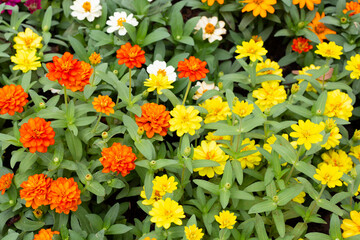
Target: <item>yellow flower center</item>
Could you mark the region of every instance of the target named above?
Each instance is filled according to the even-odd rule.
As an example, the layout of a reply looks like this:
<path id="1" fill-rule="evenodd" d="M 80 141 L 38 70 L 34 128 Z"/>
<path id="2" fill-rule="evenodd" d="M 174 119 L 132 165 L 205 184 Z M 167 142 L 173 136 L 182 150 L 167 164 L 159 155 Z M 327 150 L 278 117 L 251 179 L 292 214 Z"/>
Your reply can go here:
<path id="1" fill-rule="evenodd" d="M 33 132 L 35 133 L 35 137 L 40 137 L 42 135 L 43 131 L 42 130 L 34 129 Z"/>
<path id="2" fill-rule="evenodd" d="M 127 21 L 126 20 L 125 18 L 120 18 L 117 20 L 118 26 L 123 27 L 123 23 Z"/>
<path id="3" fill-rule="evenodd" d="M 360 63 L 358 63 L 357 65 L 356 63 L 356 68 L 359 69 L 360 69 Z"/>
<path id="4" fill-rule="evenodd" d="M 67 72 L 70 70 L 70 66 L 71 67 L 69 62 L 67 61 L 66 61 L 62 63 L 61 66 L 62 71 Z"/>
<path id="5" fill-rule="evenodd" d="M 163 74 L 161 75 L 166 76 L 167 75 L 165 69 L 159 69 L 157 73 L 157 75 Z"/>
<path id="6" fill-rule="evenodd" d="M 315 27 L 315 32 L 318 34 L 320 34 L 324 32 L 326 27 L 325 26 L 323 23 L 318 23 Z"/>
<path id="7" fill-rule="evenodd" d="M 205 33 L 209 34 L 213 34 L 215 30 L 215 26 L 213 24 L 209 23 L 205 26 Z"/>
<path id="8" fill-rule="evenodd" d="M 192 64 L 194 65 L 190 65 L 189 63 L 188 68 L 193 71 L 194 71 L 198 70 L 199 66 L 197 63 Z"/>
<path id="9" fill-rule="evenodd" d="M 253 54 L 257 51 L 253 48 L 251 46 L 247 51 L 248 53 Z"/>
<path id="10" fill-rule="evenodd" d="M 85 11 L 86 12 L 90 12 L 91 8 L 91 3 L 87 1 L 82 5 L 84 6 L 82 6 Z"/>

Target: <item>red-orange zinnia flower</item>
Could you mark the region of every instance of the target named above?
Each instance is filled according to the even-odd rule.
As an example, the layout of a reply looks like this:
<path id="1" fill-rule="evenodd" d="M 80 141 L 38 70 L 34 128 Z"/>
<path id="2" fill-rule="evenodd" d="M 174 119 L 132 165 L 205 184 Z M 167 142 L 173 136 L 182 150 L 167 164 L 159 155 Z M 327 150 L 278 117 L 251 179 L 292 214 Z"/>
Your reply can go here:
<path id="1" fill-rule="evenodd" d="M 115 52 L 117 53 L 116 57 L 119 58 L 118 63 L 120 65 L 125 64 L 128 68 L 132 68 L 131 69 L 135 67 L 140 68 L 146 61 L 145 56 L 145 52 L 137 45 L 132 46 L 128 41 L 127 43 L 121 46 L 122 47 Z"/>
<path id="2" fill-rule="evenodd" d="M 113 145 L 112 146 L 108 148 L 104 148 L 101 153 L 102 157 L 99 159 L 102 164 L 104 168 L 101 172 L 107 173 L 111 171 L 114 172 L 120 173 L 124 177 L 128 174 L 129 174 L 131 170 L 135 169 L 135 165 L 134 161 L 137 159 L 136 155 L 132 152 L 132 148 L 125 145 L 121 145 L 120 143 L 113 143 Z"/>
<path id="3" fill-rule="evenodd" d="M 16 85 L 12 84 L 10 85 L 6 85 L 2 88 L 0 88 L 0 114 L 5 114 L 7 113 L 12 116 L 13 115 L 17 112 L 22 113 L 23 111 L 23 106 L 25 106 L 28 101 L 28 94 L 24 92 L 24 90 L 21 85 Z"/>
<path id="4" fill-rule="evenodd" d="M 63 177 L 60 177 L 52 182 L 48 191 L 48 198 L 51 210 L 55 209 L 56 213 L 62 213 L 69 214 L 69 211 L 76 211 L 81 203 L 80 195 L 81 191 L 79 190 L 78 185 L 73 178 L 68 179 Z"/>
<path id="5" fill-rule="evenodd" d="M 24 123 L 19 130 L 20 132 L 20 141 L 24 147 L 28 147 L 31 153 L 35 153 L 36 151 L 44 153 L 47 152 L 47 148 L 55 143 L 54 137 L 55 133 L 52 127 L 50 126 L 51 122 L 48 122 L 41 118 L 37 117 L 34 119 L 30 118 L 27 123 Z"/>
<path id="6" fill-rule="evenodd" d="M 100 55 L 101 54 L 99 54 L 95 52 L 93 52 L 89 58 L 91 64 L 94 66 L 100 63 L 101 63 L 101 59 L 102 59 Z"/>
<path id="7" fill-rule="evenodd" d="M 20 190 L 20 197 L 26 201 L 26 207 L 30 207 L 30 205 L 33 209 L 37 209 L 40 206 L 44 205 L 48 205 L 48 201 L 47 196 L 48 190 L 52 181 L 53 180 L 46 175 L 42 174 L 36 174 L 32 176 L 29 176 L 27 181 L 24 181 L 20 186 L 20 187 L 24 188 Z"/>
<path id="8" fill-rule="evenodd" d="M 324 39 L 328 39 L 326 37 L 327 34 L 336 34 L 336 32 L 328 28 L 321 22 L 319 20 L 325 17 L 325 13 L 324 12 L 320 15 L 319 11 L 318 13 L 317 11 L 316 14 L 314 18 L 311 23 L 309 23 L 310 30 L 314 32 L 318 37 L 320 40 L 320 42 L 323 42 Z"/>
<path id="9" fill-rule="evenodd" d="M 93 70 L 90 65 L 77 59 L 73 59 L 73 55 L 66 51 L 61 58 L 54 56 L 53 59 L 53 63 L 47 63 L 46 66 L 50 72 L 45 75 L 52 81 L 56 81 L 57 80 L 60 84 L 73 91 L 83 91 L 85 85 L 89 84 L 89 79 L 91 75 Z"/>
<path id="10" fill-rule="evenodd" d="M 292 50 L 297 52 L 299 53 L 311 51 L 310 50 L 314 47 L 308 43 L 311 42 L 307 39 L 302 37 L 297 37 L 299 38 L 293 39 Z"/>
<path id="11" fill-rule="evenodd" d="M 94 109 L 98 112 L 104 113 L 107 115 L 109 115 L 114 113 L 114 109 L 112 108 L 116 105 L 115 104 L 109 96 L 105 95 L 106 96 L 99 95 L 97 98 L 95 97 L 93 102 L 92 103 L 94 107 Z"/>
<path id="12" fill-rule="evenodd" d="M 206 61 L 201 61 L 200 59 L 193 57 L 195 56 L 190 56 L 190 58 L 188 59 L 184 59 L 184 61 L 179 61 L 178 63 L 178 67 L 177 71 L 179 71 L 180 72 L 178 76 L 180 78 L 184 78 L 189 77 L 189 78 L 191 82 L 195 82 L 197 80 L 201 80 L 201 79 L 206 77 L 206 73 L 210 72 L 209 71 L 209 70 L 205 68 L 205 67 L 207 63 Z"/>
<path id="13" fill-rule="evenodd" d="M 14 175 L 13 173 L 8 173 L 4 175 L 0 178 L 0 189 L 2 196 L 8 188 L 10 188 L 12 181 L 12 179 Z"/>
<path id="14" fill-rule="evenodd" d="M 34 240 L 52 240 L 53 235 L 56 234 L 61 234 L 57 231 L 51 231 L 51 229 L 42 229 L 34 236 Z"/>
<path id="15" fill-rule="evenodd" d="M 360 13 L 360 4 L 357 2 L 351 1 L 346 3 L 346 8 L 343 10 L 343 14 L 344 12 L 345 14 L 350 11 L 353 11 L 348 15 L 351 16 L 352 16 L 356 14 Z"/>
<path id="16" fill-rule="evenodd" d="M 166 107 L 163 105 L 159 105 L 155 103 L 146 103 L 141 107 L 142 111 L 142 113 L 141 117 L 135 116 L 135 119 L 138 126 L 143 128 L 146 132 L 146 134 L 148 138 L 152 138 L 156 132 L 162 136 L 166 136 L 168 129 L 170 126 L 169 121 L 171 117 L 170 116 L 169 111 L 166 111 Z"/>

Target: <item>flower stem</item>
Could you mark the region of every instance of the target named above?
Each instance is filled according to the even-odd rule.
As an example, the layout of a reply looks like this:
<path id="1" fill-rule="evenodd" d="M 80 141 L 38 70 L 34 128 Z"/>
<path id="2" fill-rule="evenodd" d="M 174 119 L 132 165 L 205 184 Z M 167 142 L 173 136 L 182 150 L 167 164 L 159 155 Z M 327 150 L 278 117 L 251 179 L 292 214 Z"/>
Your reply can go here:
<path id="1" fill-rule="evenodd" d="M 184 97 L 182 104 L 183 105 L 185 105 L 185 102 L 191 86 L 191 81 L 189 80 L 186 91 Z"/>
<path id="2" fill-rule="evenodd" d="M 94 127 L 92 131 L 92 133 L 95 133 L 99 123 L 101 119 L 102 113 L 100 113 L 97 121 L 95 126 Z"/>
<path id="3" fill-rule="evenodd" d="M 132 93 L 131 88 L 131 68 L 129 68 L 129 106 L 131 106 L 131 91 Z"/>
<path id="4" fill-rule="evenodd" d="M 64 86 L 64 95 L 65 107 L 67 111 L 67 105 L 68 105 L 67 101 L 67 97 L 66 86 Z"/>
<path id="5" fill-rule="evenodd" d="M 159 94 L 156 94 L 156 104 L 159 104 Z"/>

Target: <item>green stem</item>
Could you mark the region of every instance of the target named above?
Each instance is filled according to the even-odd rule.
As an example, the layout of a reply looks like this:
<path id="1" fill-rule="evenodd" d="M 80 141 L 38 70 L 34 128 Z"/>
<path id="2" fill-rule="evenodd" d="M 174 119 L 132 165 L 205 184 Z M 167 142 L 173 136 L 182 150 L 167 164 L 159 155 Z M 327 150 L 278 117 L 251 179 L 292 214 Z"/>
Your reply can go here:
<path id="1" fill-rule="evenodd" d="M 191 81 L 189 80 L 186 91 L 184 97 L 182 104 L 183 105 L 185 105 L 185 102 L 191 86 Z"/>
<path id="2" fill-rule="evenodd" d="M 156 104 L 159 104 L 159 95 L 160 94 L 156 93 Z"/>
<path id="3" fill-rule="evenodd" d="M 320 192 L 316 198 L 315 201 L 319 201 L 327 185 L 325 184 L 326 185 L 322 185 L 322 188 Z M 305 220 L 305 222 L 307 222 L 309 217 L 311 217 L 311 214 L 312 216 L 314 209 L 315 211 L 315 206 L 316 208 L 317 204 L 313 204 L 311 210 L 310 209 L 310 214 L 308 216 Z"/>
<path id="4" fill-rule="evenodd" d="M 90 85 L 93 86 L 95 78 L 95 68 L 96 68 L 94 65 L 93 73 L 90 78 Z"/>
<path id="5" fill-rule="evenodd" d="M 64 97 L 66 112 L 67 110 L 67 104 L 68 106 L 67 99 L 67 95 L 66 88 L 64 85 Z"/>
<path id="6" fill-rule="evenodd" d="M 241 134 L 242 120 L 241 116 L 240 118 L 239 125 L 239 131 L 240 133 L 237 137 L 237 141 L 236 152 L 238 152 L 239 144 L 240 144 Z"/>
<path id="7" fill-rule="evenodd" d="M 227 228 L 223 228 L 225 229 L 221 229 L 220 232 L 219 236 L 219 240 L 225 240 L 224 236 L 225 238 Z"/>
<path id="8" fill-rule="evenodd" d="M 322 188 L 317 198 L 318 201 L 321 197 L 327 185 L 325 184 L 326 185 L 322 185 Z"/>
<path id="9" fill-rule="evenodd" d="M 95 133 L 99 123 L 101 119 L 102 113 L 100 113 L 97 121 L 95 126 L 94 127 L 92 131 L 92 133 Z"/>
<path id="10" fill-rule="evenodd" d="M 131 68 L 129 68 L 129 106 L 131 106 L 131 91 L 132 93 L 131 88 Z"/>

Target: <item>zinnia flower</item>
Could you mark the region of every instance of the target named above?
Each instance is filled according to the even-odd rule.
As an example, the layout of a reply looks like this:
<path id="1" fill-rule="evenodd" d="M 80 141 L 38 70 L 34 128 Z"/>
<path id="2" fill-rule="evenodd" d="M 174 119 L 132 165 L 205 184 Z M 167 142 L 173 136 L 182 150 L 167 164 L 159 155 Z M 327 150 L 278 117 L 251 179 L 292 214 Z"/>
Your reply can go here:
<path id="1" fill-rule="evenodd" d="M 109 96 L 105 95 L 106 96 L 98 95 L 97 99 L 96 97 L 95 97 L 92 103 L 94 108 L 97 112 L 104 113 L 107 115 L 114 114 L 114 108 L 115 104 Z"/>
<path id="2" fill-rule="evenodd" d="M 310 40 L 307 39 L 302 37 L 297 37 L 299 38 L 293 39 L 292 50 L 297 52 L 299 53 L 306 52 L 310 51 L 313 47 L 310 43 L 309 45 Z"/>
<path id="3" fill-rule="evenodd" d="M 254 169 L 255 166 L 260 164 L 261 160 L 261 156 L 260 152 L 256 151 L 256 152 L 251 154 L 244 157 L 241 157 L 235 160 L 240 161 L 242 169 L 244 169 L 247 167 L 250 169 Z M 255 145 L 255 140 L 251 140 L 248 138 L 246 138 L 242 141 L 241 146 L 246 145 L 246 146 L 241 149 L 240 152 L 244 152 L 248 151 L 257 150 L 256 146 L 257 147 L 259 147 L 259 145 Z"/>
<path id="4" fill-rule="evenodd" d="M 318 37 L 321 43 L 324 39 L 328 39 L 326 37 L 327 34 L 336 34 L 336 32 L 328 28 L 321 22 L 319 20 L 325 17 L 325 13 L 324 12 L 320 15 L 317 11 L 315 16 L 311 23 L 309 23 L 310 30 L 314 32 Z"/>
<path id="5" fill-rule="evenodd" d="M 17 112 L 21 113 L 23 112 L 23 108 L 28 102 L 28 94 L 24 92 L 24 91 L 21 85 L 16 85 L 12 84 L 10 85 L 6 85 L 2 88 L 0 88 L 0 114 L 2 115 L 7 113 L 12 116 Z"/>
<path id="6" fill-rule="evenodd" d="M 145 52 L 137 45 L 132 46 L 128 41 L 126 44 L 120 46 L 122 47 L 115 52 L 117 53 L 116 57 L 119 58 L 118 63 L 120 65 L 124 64 L 129 68 L 131 69 L 135 67 L 140 68 L 146 61 L 145 56 Z"/>
<path id="7" fill-rule="evenodd" d="M 326 125 L 322 122 L 319 124 L 315 124 L 308 119 L 304 122 L 305 121 L 299 119 L 298 124 L 294 124 L 290 127 L 295 131 L 290 133 L 290 137 L 298 138 L 297 140 L 297 144 L 300 145 L 305 145 L 306 150 L 308 150 L 311 148 L 311 144 L 321 142 L 323 139 L 323 135 L 320 133 L 324 130 L 325 126 Z"/>
<path id="8" fill-rule="evenodd" d="M 170 199 L 171 198 L 167 198 L 164 200 L 160 200 L 154 203 L 153 207 L 149 214 L 149 215 L 153 217 L 150 219 L 151 222 L 156 223 L 157 228 L 158 227 L 165 227 L 163 228 L 167 229 L 170 227 L 171 223 L 175 223 L 177 225 L 182 225 L 182 221 L 181 218 L 185 218 L 183 207 L 180 205 L 175 201 Z"/>
<path id="9" fill-rule="evenodd" d="M 144 86 L 148 87 L 147 91 L 150 92 L 154 91 L 156 90 L 158 95 L 161 95 L 163 89 L 171 89 L 175 87 L 171 85 L 172 83 L 172 82 L 168 80 L 168 77 L 161 74 L 156 75 L 152 74 L 150 74 L 150 78 L 148 79 L 144 82 Z"/>
<path id="10" fill-rule="evenodd" d="M 180 72 L 178 76 L 180 78 L 184 78 L 189 77 L 190 82 L 194 82 L 197 80 L 201 80 L 201 79 L 206 77 L 206 75 L 209 71 L 209 70 L 205 68 L 205 67 L 207 63 L 206 61 L 201 61 L 200 59 L 193 57 L 195 56 L 190 56 L 190 58 L 188 59 L 184 59 L 184 61 L 179 61 L 178 63 L 178 67 L 177 71 Z"/>
<path id="11" fill-rule="evenodd" d="M 10 188 L 14 174 L 12 173 L 8 173 L 6 174 L 1 176 L 0 181 L 0 190 L 2 195 L 4 194 L 6 190 Z"/>
<path id="12" fill-rule="evenodd" d="M 102 157 L 99 159 L 104 168 L 101 172 L 107 173 L 111 171 L 118 173 L 116 174 L 122 173 L 120 174 L 124 177 L 128 174 L 129 174 L 131 170 L 135 169 L 135 165 L 134 161 L 137 159 L 136 155 L 132 152 L 132 148 L 125 145 L 121 145 L 120 143 L 113 143 L 112 147 L 102 149 Z"/>
<path id="13" fill-rule="evenodd" d="M 166 62 L 164 61 L 160 61 L 156 60 L 146 68 L 146 70 L 150 76 L 152 74 L 156 76 L 160 75 L 166 76 L 168 77 L 168 81 L 172 82 L 176 81 L 176 78 L 177 76 L 175 72 L 175 68 L 172 66 L 167 66 Z"/>
<path id="14" fill-rule="evenodd" d="M 215 220 L 221 225 L 218 227 L 222 228 L 233 229 L 233 225 L 236 223 L 236 219 L 237 217 L 233 214 L 235 213 L 230 212 L 227 210 L 223 210 L 223 211 L 219 213 L 219 216 L 215 215 Z"/>
<path id="15" fill-rule="evenodd" d="M 359 79 L 360 77 L 360 54 L 356 54 L 355 56 L 351 56 L 351 57 L 349 61 L 347 61 L 347 65 L 345 67 L 346 70 L 351 71 L 350 76 L 351 79 Z"/>
<path id="16" fill-rule="evenodd" d="M 321 2 L 321 0 L 293 0 L 293 3 L 294 5 L 299 4 L 300 9 L 301 8 L 305 8 L 304 7 L 306 3 L 306 7 L 311 11 L 314 10 L 314 4 L 320 4 Z"/>
<path id="17" fill-rule="evenodd" d="M 292 199 L 292 201 L 296 202 L 300 204 L 304 203 L 305 202 L 305 198 L 306 194 L 305 192 L 301 192 L 299 195 Z"/>
<path id="18" fill-rule="evenodd" d="M 197 227 L 194 223 L 193 225 L 189 226 L 190 227 L 185 226 L 185 229 L 184 229 L 187 240 L 201 240 L 204 235 L 204 233 L 202 233 L 202 229 Z"/>
<path id="19" fill-rule="evenodd" d="M 273 61 L 269 60 L 271 59 L 267 59 L 264 61 L 258 62 L 256 66 L 256 75 L 259 76 L 263 75 L 272 74 L 277 75 L 283 77 L 282 70 L 277 62 Z M 272 68 L 273 70 L 260 71 L 263 69 L 268 69 L 266 68 Z M 279 80 L 274 80 L 277 81 L 281 81 Z"/>
<path id="20" fill-rule="evenodd" d="M 277 139 L 274 134 L 273 135 L 268 138 L 267 138 L 266 142 L 263 146 L 263 148 L 269 152 L 270 154 L 272 151 L 271 143 L 272 144 L 274 144 L 275 143 Z M 295 150 L 297 147 L 297 142 L 295 141 L 294 141 L 290 142 L 290 143 Z M 287 134 L 282 134 L 281 136 L 284 138 L 288 141 L 289 141 L 289 135 Z"/>
<path id="21" fill-rule="evenodd" d="M 166 107 L 163 105 L 159 105 L 155 103 L 146 103 L 141 107 L 142 111 L 142 115 L 139 117 L 136 115 L 135 117 L 136 123 L 139 127 L 143 127 L 146 132 L 146 134 L 148 138 L 152 138 L 153 137 L 155 133 L 157 133 L 162 136 L 166 136 L 168 129 L 170 126 L 170 116 L 169 111 L 166 111 Z"/>
<path id="22" fill-rule="evenodd" d="M 109 27 L 107 30 L 108 33 L 111 33 L 117 31 L 120 36 L 124 36 L 127 32 L 126 28 L 123 25 L 124 22 L 130 24 L 134 26 L 136 26 L 138 25 L 138 21 L 133 17 L 133 14 L 131 14 L 127 15 L 126 12 L 122 11 L 123 12 L 115 12 L 113 16 L 110 16 L 108 21 L 106 21 L 106 23 Z"/>
<path id="23" fill-rule="evenodd" d="M 340 141 L 338 140 L 342 138 L 342 136 L 339 132 L 339 128 L 336 125 L 335 121 L 332 119 L 327 119 L 325 123 L 326 127 L 325 129 L 327 133 L 330 132 L 330 136 L 328 138 L 326 143 L 320 146 L 328 150 L 331 148 L 333 148 L 338 145 L 339 145 Z"/>
<path id="24" fill-rule="evenodd" d="M 303 75 L 312 76 L 312 74 L 308 73 L 308 70 L 316 70 L 320 69 L 320 66 L 316 66 L 313 64 L 309 65 L 311 66 L 307 66 L 303 68 L 301 69 L 303 70 L 299 70 L 298 74 L 301 75 Z M 306 89 L 306 91 L 312 91 L 316 93 L 317 91 L 311 84 L 309 81 Z M 299 82 L 300 83 L 306 80 L 302 79 L 297 79 Z M 318 78 L 316 80 L 320 82 L 322 82 L 323 81 Z"/>
<path id="25" fill-rule="evenodd" d="M 204 121 L 205 124 L 219 121 L 224 120 L 226 120 L 228 116 L 231 116 L 231 111 L 227 102 L 223 102 L 221 96 L 217 98 L 212 99 L 208 99 L 202 104 L 200 104 L 200 106 L 206 109 L 208 113 L 207 114 Z"/>
<path id="26" fill-rule="evenodd" d="M 53 235 L 57 234 L 61 234 L 57 231 L 51 231 L 50 227 L 49 229 L 42 229 L 37 233 L 39 234 L 34 235 L 34 240 L 51 240 L 53 239 Z"/>
<path id="27" fill-rule="evenodd" d="M 242 101 L 236 101 L 235 106 L 234 104 L 232 112 L 236 114 L 237 115 L 242 118 L 247 116 L 251 114 L 254 108 L 253 104 L 249 104 L 248 102 Z"/>
<path id="28" fill-rule="evenodd" d="M 37 10 L 42 9 L 41 4 L 41 0 L 28 0 L 23 4 L 27 7 L 31 14 Z"/>
<path id="29" fill-rule="evenodd" d="M 267 12 L 273 14 L 275 10 L 273 6 L 271 5 L 275 5 L 277 2 L 277 0 L 243 0 L 239 2 L 246 3 L 246 4 L 242 10 L 242 12 L 253 12 L 253 16 L 255 17 L 259 15 L 259 13 L 261 17 L 264 18 L 267 16 Z"/>
<path id="30" fill-rule="evenodd" d="M 329 188 L 333 188 L 336 186 L 342 186 L 342 182 L 340 180 L 343 174 L 343 172 L 339 171 L 339 168 L 327 164 L 323 164 L 320 166 L 321 167 L 316 169 L 316 173 L 313 177 L 317 180 L 321 181 L 322 186 L 323 185 L 327 185 Z"/>
<path id="31" fill-rule="evenodd" d="M 201 126 L 200 121 L 201 123 L 202 119 L 199 115 L 198 117 L 199 111 L 195 109 L 191 106 L 186 108 L 185 106 L 181 105 L 177 105 L 170 113 L 173 118 L 169 120 L 170 126 L 170 131 L 176 131 L 177 135 L 180 137 L 185 133 L 190 133 L 188 134 L 193 135 L 195 134 L 195 130 L 198 130 Z"/>
<path id="32" fill-rule="evenodd" d="M 19 32 L 14 38 L 15 45 L 12 47 L 17 50 L 24 50 L 35 49 L 39 48 L 39 50 L 43 46 L 41 42 L 43 38 L 37 34 L 33 32 L 30 28 L 26 28 L 24 32 Z"/>
<path id="33" fill-rule="evenodd" d="M 70 7 L 71 11 L 72 9 L 71 16 L 75 17 L 79 20 L 83 20 L 86 18 L 89 22 L 93 22 L 95 18 L 100 17 L 102 14 L 102 7 L 100 4 L 100 0 L 75 0 L 71 6 Z"/>
<path id="34" fill-rule="evenodd" d="M 208 5 L 211 6 L 215 3 L 215 1 L 219 3 L 217 4 L 224 4 L 224 0 L 200 0 L 204 3 L 205 2 L 207 2 Z"/>
<path id="35" fill-rule="evenodd" d="M 342 51 L 343 47 L 341 46 L 336 45 L 335 42 L 328 42 L 330 43 L 323 42 L 317 45 L 317 49 L 319 49 L 314 52 L 326 58 L 331 58 L 340 59 L 340 55 L 342 55 Z"/>
<path id="36" fill-rule="evenodd" d="M 79 190 L 78 185 L 73 178 L 68 178 L 60 177 L 52 182 L 48 191 L 48 198 L 51 210 L 55 209 L 56 213 L 62 213 L 69 214 L 70 211 L 76 211 L 81 203 L 80 195 L 81 191 Z"/>
<path id="37" fill-rule="evenodd" d="M 342 150 L 330 150 L 330 151 L 323 153 L 321 156 L 324 162 L 319 164 L 320 168 L 322 164 L 327 164 L 336 167 L 338 167 L 340 171 L 346 174 L 347 173 L 352 169 L 353 165 L 353 163 L 350 157 Z"/>
<path id="38" fill-rule="evenodd" d="M 101 64 L 101 59 L 102 59 L 100 55 L 101 54 L 99 54 L 95 52 L 93 52 L 89 58 L 89 60 L 91 64 L 91 65 L 95 66 L 99 64 L 100 62 Z"/>
<path id="39" fill-rule="evenodd" d="M 145 205 L 153 205 L 154 203 L 155 202 L 160 200 L 167 193 L 171 193 L 177 189 L 177 182 L 175 182 L 175 178 L 173 176 L 169 177 L 165 174 L 162 176 L 156 176 L 154 180 L 152 181 L 153 183 L 153 190 L 150 199 L 146 198 L 145 190 L 141 191 L 140 196 L 145 199 L 141 202 Z"/>
<path id="40" fill-rule="evenodd" d="M 13 68 L 13 70 L 20 70 L 24 73 L 28 72 L 30 70 L 37 70 L 38 67 L 41 67 L 41 65 L 40 61 L 37 61 L 41 58 L 36 56 L 36 50 L 34 49 L 30 49 L 28 50 L 18 50 L 15 55 L 16 56 L 11 56 L 11 61 L 16 64 Z"/>
<path id="41" fill-rule="evenodd" d="M 261 61 L 263 60 L 262 56 L 266 55 L 267 51 L 268 52 L 264 47 L 263 49 L 263 41 L 259 41 L 255 42 L 252 38 L 249 42 L 244 41 L 242 42 L 242 46 L 238 45 L 235 47 L 237 48 L 235 52 L 240 54 L 235 58 L 238 59 L 248 57 L 250 58 L 250 61 L 254 62 L 257 60 Z"/>
<path id="42" fill-rule="evenodd" d="M 48 194 L 48 190 L 51 184 L 52 181 L 53 180 L 46 175 L 42 174 L 34 174 L 36 175 L 29 176 L 27 181 L 21 182 L 23 183 L 19 186 L 24 189 L 20 189 L 20 197 L 26 201 L 25 207 L 30 207 L 30 206 L 34 209 L 36 209 L 41 206 L 44 205 L 48 205 L 49 203 L 47 195 Z"/>
<path id="43" fill-rule="evenodd" d="M 200 146 L 197 146 L 194 150 L 194 154 L 193 159 L 194 161 L 198 160 L 202 160 L 204 159 L 214 161 L 220 164 L 218 165 L 220 166 L 212 167 L 204 167 L 192 169 L 195 171 L 193 172 L 199 172 L 200 177 L 201 176 L 205 176 L 205 175 L 210 178 L 214 177 L 215 173 L 219 175 L 223 174 L 226 162 L 229 157 L 230 156 L 226 155 L 224 151 L 220 148 L 218 144 L 217 145 L 215 141 L 206 142 L 208 141 L 203 140 Z"/>
<path id="44" fill-rule="evenodd" d="M 265 110 L 285 101 L 287 97 L 287 95 L 283 85 L 279 85 L 279 81 L 267 81 L 261 83 L 262 88 L 260 88 L 256 90 L 254 90 L 252 95 L 253 97 L 259 99 L 254 103 L 262 110 L 260 111 L 265 111 Z"/>
<path id="45" fill-rule="evenodd" d="M 36 151 L 44 153 L 47 152 L 47 148 L 55 143 L 54 137 L 55 133 L 52 127 L 50 126 L 51 122 L 47 122 L 41 118 L 37 117 L 34 119 L 30 118 L 27 123 L 24 123 L 19 130 L 20 132 L 20 141 L 24 147 L 28 147 L 31 153 L 35 153 Z"/>
<path id="46" fill-rule="evenodd" d="M 193 97 L 194 100 L 198 100 L 204 93 L 210 90 L 219 90 L 219 89 L 214 83 L 208 84 L 204 81 L 200 82 L 202 83 L 198 82 L 196 83 L 195 87 L 199 87 L 195 93 Z M 216 97 L 211 97 L 213 98 L 217 97 L 215 96 Z"/>
<path id="47" fill-rule="evenodd" d="M 360 234 L 360 212 L 355 211 L 351 211 L 350 214 L 351 219 L 344 219 L 342 225 L 341 223 L 341 228 L 343 231 L 342 236 L 343 238 L 347 238 L 358 235 Z"/>
<path id="48" fill-rule="evenodd" d="M 351 105 L 352 101 L 348 94 L 341 92 L 338 88 L 337 90 L 331 91 L 327 93 L 327 98 L 326 102 L 324 115 L 330 117 L 335 117 L 343 119 L 348 121 L 349 119 L 352 115 L 353 106 Z"/>
<path id="49" fill-rule="evenodd" d="M 200 20 L 198 22 L 194 29 L 198 31 L 198 30 L 202 29 L 203 36 L 202 34 L 202 36 L 203 40 L 208 39 L 210 43 L 211 43 L 217 40 L 222 40 L 222 36 L 220 35 L 226 34 L 225 23 L 224 21 L 218 21 L 218 18 L 215 16 L 211 18 L 207 18 L 206 16 L 202 16 Z"/>
<path id="50" fill-rule="evenodd" d="M 357 2 L 352 1 L 350 2 L 346 2 L 346 7 L 343 11 L 344 14 L 345 12 L 345 14 L 349 12 L 350 12 L 349 16 L 352 16 L 356 14 L 360 13 L 360 4 Z"/>
<path id="51" fill-rule="evenodd" d="M 5 5 L 14 6 L 21 2 L 21 0 L 2 0 L 1 3 L 5 3 Z M 10 15 L 12 14 L 12 10 L 7 10 Z M 2 14 L 4 11 L 1 12 L 1 13 Z"/>
<path id="52" fill-rule="evenodd" d="M 350 148 L 349 156 L 350 155 L 352 155 L 353 156 L 360 161 L 360 145 L 353 147 Z"/>

